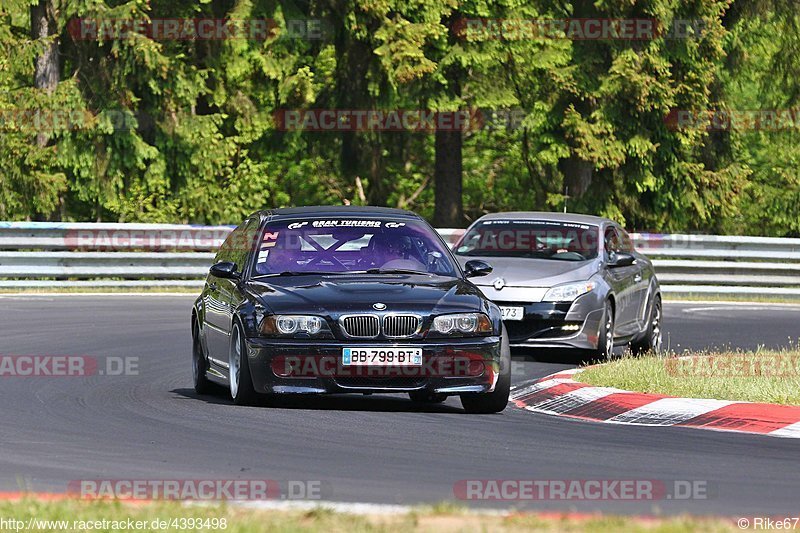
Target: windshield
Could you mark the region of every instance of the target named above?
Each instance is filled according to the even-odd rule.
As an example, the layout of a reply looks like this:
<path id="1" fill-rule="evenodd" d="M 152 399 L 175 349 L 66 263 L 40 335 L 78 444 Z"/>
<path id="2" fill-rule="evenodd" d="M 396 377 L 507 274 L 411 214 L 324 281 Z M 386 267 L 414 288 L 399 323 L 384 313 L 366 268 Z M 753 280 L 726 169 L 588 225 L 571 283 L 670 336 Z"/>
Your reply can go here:
<path id="1" fill-rule="evenodd" d="M 426 224 L 416 221 L 399 222 L 380 219 L 359 219 L 326 218 L 310 220 L 286 220 L 268 224 L 263 233 L 256 256 L 255 276 L 268 275 L 322 273 L 330 274 L 369 271 L 377 273 L 398 271 L 426 273 L 456 277 L 458 271 L 448 252 L 441 243 L 437 235 Z"/>
<path id="2" fill-rule="evenodd" d="M 455 248 L 456 255 L 464 256 L 509 257 L 578 261 L 589 260 L 598 256 L 598 226 L 557 221 L 521 220 L 486 220 L 471 227 Z"/>

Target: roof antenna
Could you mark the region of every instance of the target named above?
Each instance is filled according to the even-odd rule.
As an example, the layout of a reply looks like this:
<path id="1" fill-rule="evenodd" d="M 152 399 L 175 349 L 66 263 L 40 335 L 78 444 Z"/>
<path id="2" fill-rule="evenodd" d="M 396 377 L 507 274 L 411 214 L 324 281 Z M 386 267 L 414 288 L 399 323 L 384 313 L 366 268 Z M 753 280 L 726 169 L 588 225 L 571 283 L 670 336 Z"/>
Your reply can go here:
<path id="1" fill-rule="evenodd" d="M 563 211 L 566 215 L 567 211 L 567 203 L 569 196 L 569 192 L 568 194 L 569 189 L 568 186 L 565 186 L 564 205 L 564 209 Z"/>

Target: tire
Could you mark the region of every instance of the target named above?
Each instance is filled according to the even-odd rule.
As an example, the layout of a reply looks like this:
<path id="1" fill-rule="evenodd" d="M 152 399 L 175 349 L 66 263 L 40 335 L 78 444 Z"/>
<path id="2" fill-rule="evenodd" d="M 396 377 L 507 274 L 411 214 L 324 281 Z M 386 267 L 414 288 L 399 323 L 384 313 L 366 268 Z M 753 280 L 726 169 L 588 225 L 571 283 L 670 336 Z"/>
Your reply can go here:
<path id="1" fill-rule="evenodd" d="M 247 359 L 244 348 L 244 341 L 242 333 L 242 329 L 238 322 L 234 322 L 231 334 L 231 342 L 229 350 L 229 385 L 230 391 L 234 404 L 239 405 L 252 405 L 257 400 L 257 395 L 254 389 Z"/>
<path id="2" fill-rule="evenodd" d="M 510 348 L 507 333 L 503 325 L 501 339 L 501 356 L 500 375 L 496 384 L 493 392 L 480 394 L 465 394 L 461 395 L 461 400 L 462 406 L 467 413 L 474 414 L 484 414 L 497 413 L 503 411 L 506 407 L 508 403 L 510 393 L 511 373 L 511 365 Z"/>
<path id="3" fill-rule="evenodd" d="M 202 348 L 202 344 L 200 338 L 197 324 L 194 319 L 192 322 L 192 364 L 193 382 L 195 393 L 203 395 L 208 394 L 212 392 L 213 384 L 208 380 L 207 375 L 208 363 Z"/>
<path id="4" fill-rule="evenodd" d="M 433 393 L 425 391 L 414 391 L 409 393 L 410 400 L 416 403 L 433 404 L 439 404 L 444 402 L 447 398 L 446 394 L 437 393 Z"/>
<path id="5" fill-rule="evenodd" d="M 631 344 L 631 350 L 634 355 L 638 356 L 648 352 L 652 352 L 657 355 L 661 353 L 662 349 L 663 336 L 662 329 L 662 321 L 663 315 L 661 297 L 656 296 L 651 312 L 647 329 L 643 338 Z"/>
<path id="6" fill-rule="evenodd" d="M 614 308 L 609 299 L 605 304 L 600 331 L 598 338 L 598 347 L 594 355 L 600 360 L 609 360 L 613 356 L 615 317 Z"/>

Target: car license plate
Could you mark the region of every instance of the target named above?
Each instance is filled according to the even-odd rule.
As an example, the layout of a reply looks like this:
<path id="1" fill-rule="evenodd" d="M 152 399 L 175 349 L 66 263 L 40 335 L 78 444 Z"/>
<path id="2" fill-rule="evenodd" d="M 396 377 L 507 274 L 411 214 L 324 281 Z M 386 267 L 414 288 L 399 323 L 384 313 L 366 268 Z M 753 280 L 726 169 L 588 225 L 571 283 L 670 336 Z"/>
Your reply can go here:
<path id="1" fill-rule="evenodd" d="M 406 347 L 358 347 L 347 347 L 343 348 L 343 355 L 342 362 L 343 366 L 422 366 L 422 348 Z"/>
<path id="2" fill-rule="evenodd" d="M 524 315 L 524 308 L 520 306 L 513 306 L 511 307 L 501 306 L 502 318 L 504 320 L 522 320 Z"/>

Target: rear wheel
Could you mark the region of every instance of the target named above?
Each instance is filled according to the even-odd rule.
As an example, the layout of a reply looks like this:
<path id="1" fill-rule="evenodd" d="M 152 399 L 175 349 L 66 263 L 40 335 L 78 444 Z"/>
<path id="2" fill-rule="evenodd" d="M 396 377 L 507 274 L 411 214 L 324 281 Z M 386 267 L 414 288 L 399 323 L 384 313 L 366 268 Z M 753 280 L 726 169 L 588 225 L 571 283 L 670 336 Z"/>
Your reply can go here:
<path id="1" fill-rule="evenodd" d="M 480 414 L 498 413 L 504 410 L 508 403 L 510 393 L 511 371 L 511 365 L 510 348 L 507 333 L 503 325 L 501 340 L 501 352 L 500 373 L 494 391 L 490 393 L 476 394 L 465 394 L 461 395 L 461 402 L 464 409 L 467 413 Z"/>
<path id="2" fill-rule="evenodd" d="M 206 373 L 208 368 L 208 364 L 204 354 L 197 324 L 194 319 L 192 322 L 192 360 L 193 380 L 194 388 L 197 394 L 206 394 L 210 393 L 213 385 L 208 379 Z"/>
<path id="3" fill-rule="evenodd" d="M 242 334 L 242 330 L 238 322 L 235 322 L 231 334 L 231 342 L 229 354 L 229 384 L 232 399 L 236 405 L 250 405 L 254 403 L 257 397 L 253 385 L 248 362 L 246 356 L 244 346 L 244 340 Z"/>
<path id="4" fill-rule="evenodd" d="M 662 349 L 662 304 L 660 296 L 656 296 L 651 312 L 647 329 L 644 337 L 638 341 L 631 344 L 631 350 L 634 355 L 640 355 L 647 352 L 652 352 L 656 354 L 660 353 Z"/>
<path id="5" fill-rule="evenodd" d="M 425 391 L 414 391 L 409 393 L 410 400 L 417 403 L 436 404 L 443 403 L 447 398 L 446 394 L 437 393 L 433 393 Z"/>

